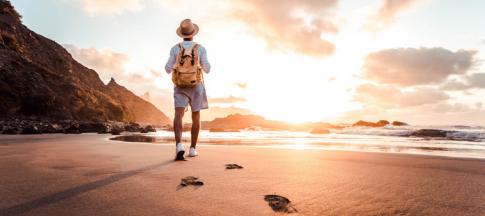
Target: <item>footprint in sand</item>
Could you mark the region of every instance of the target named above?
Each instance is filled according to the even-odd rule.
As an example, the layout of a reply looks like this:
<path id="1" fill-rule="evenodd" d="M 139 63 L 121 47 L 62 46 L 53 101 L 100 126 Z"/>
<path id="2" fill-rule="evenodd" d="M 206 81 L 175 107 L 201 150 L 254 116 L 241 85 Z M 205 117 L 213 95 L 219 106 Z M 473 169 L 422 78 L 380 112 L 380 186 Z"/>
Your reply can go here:
<path id="1" fill-rule="evenodd" d="M 298 211 L 290 204 L 291 201 L 287 198 L 282 196 L 276 195 L 265 195 L 264 200 L 268 202 L 268 204 L 273 210 L 273 211 L 277 212 L 294 213 Z"/>
<path id="2" fill-rule="evenodd" d="M 187 177 L 181 179 L 181 181 L 180 185 L 184 187 L 190 185 L 197 186 L 201 186 L 205 184 L 201 181 L 197 179 L 199 178 L 191 176 L 187 176 Z"/>
<path id="3" fill-rule="evenodd" d="M 242 169 L 243 167 L 237 164 L 225 164 L 226 169 Z"/>

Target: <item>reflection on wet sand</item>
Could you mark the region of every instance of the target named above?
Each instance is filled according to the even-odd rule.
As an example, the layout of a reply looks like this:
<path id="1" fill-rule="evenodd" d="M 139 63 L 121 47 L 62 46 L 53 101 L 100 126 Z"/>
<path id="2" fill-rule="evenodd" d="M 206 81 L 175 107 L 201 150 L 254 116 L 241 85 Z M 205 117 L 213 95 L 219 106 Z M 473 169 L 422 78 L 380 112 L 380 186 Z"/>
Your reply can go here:
<path id="1" fill-rule="evenodd" d="M 156 141 L 156 137 L 140 135 L 126 135 L 122 136 L 118 136 L 113 138 L 110 138 L 110 140 L 115 140 L 129 142 L 144 142 L 155 143 Z"/>
<path id="2" fill-rule="evenodd" d="M 472 142 L 448 140 L 437 140 L 429 141 L 420 139 L 404 137 L 355 135 L 328 134 L 319 136 L 309 136 L 308 134 L 287 132 L 283 131 L 275 132 L 274 131 L 268 132 L 211 133 L 203 131 L 197 144 L 209 145 L 246 146 L 292 149 L 298 150 L 305 149 L 339 150 L 352 151 L 416 154 L 458 157 L 485 158 L 485 145 L 481 142 Z M 136 134 L 127 134 L 110 139 L 114 140 L 128 142 L 138 142 L 160 144 L 174 144 L 174 139 L 172 133 L 164 132 L 157 132 L 157 134 L 148 135 Z M 181 143 L 190 143 L 190 136 L 184 136 Z"/>

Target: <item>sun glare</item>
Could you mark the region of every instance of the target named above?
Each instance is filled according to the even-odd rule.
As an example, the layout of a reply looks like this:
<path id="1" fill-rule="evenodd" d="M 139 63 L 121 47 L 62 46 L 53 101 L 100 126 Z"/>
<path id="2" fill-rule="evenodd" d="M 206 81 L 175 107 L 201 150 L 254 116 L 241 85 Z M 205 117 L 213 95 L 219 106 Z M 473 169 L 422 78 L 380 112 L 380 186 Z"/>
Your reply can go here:
<path id="1" fill-rule="evenodd" d="M 248 92 L 248 106 L 252 108 L 256 113 L 270 119 L 279 120 L 294 123 L 317 121 L 334 118 L 343 112 L 350 110 L 351 108 L 347 101 L 349 96 L 345 90 L 330 90 L 332 85 L 320 85 L 306 86 L 306 83 L 296 81 L 292 84 L 292 80 L 287 80 L 288 84 L 282 86 L 292 86 L 279 89 L 278 91 L 271 91 L 257 90 Z"/>

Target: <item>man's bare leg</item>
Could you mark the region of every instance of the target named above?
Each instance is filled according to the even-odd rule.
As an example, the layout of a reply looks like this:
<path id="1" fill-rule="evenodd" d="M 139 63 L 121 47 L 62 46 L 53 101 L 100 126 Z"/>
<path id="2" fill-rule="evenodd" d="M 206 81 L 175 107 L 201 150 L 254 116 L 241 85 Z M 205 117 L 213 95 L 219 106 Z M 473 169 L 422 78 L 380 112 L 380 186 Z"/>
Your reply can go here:
<path id="1" fill-rule="evenodd" d="M 184 115 L 185 109 L 184 107 L 176 107 L 175 110 L 175 114 L 173 124 L 174 129 L 174 133 L 176 144 L 181 142 L 182 130 L 183 125 L 182 124 L 182 120 Z"/>
<path id="2" fill-rule="evenodd" d="M 198 112 L 192 112 L 192 120 L 191 137 L 191 147 L 195 148 L 197 143 L 200 127 L 200 111 L 196 111 Z"/>

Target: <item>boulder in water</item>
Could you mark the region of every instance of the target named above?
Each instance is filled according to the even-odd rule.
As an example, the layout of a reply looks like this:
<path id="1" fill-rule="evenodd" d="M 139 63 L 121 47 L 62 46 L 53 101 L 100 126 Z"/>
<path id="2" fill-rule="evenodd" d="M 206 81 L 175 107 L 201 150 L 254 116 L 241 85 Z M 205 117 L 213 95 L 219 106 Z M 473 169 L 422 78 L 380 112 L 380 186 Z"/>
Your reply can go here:
<path id="1" fill-rule="evenodd" d="M 385 120 L 381 120 L 375 123 L 374 122 L 370 122 L 359 120 L 359 121 L 355 123 L 352 125 L 353 127 L 357 126 L 368 127 L 381 127 L 385 126 L 389 124 L 389 121 Z"/>
<path id="2" fill-rule="evenodd" d="M 398 121 L 393 121 L 392 124 L 394 126 L 407 126 L 408 124 L 404 122 Z"/>
<path id="3" fill-rule="evenodd" d="M 448 131 L 443 130 L 431 129 L 421 129 L 416 131 L 415 131 L 411 133 L 411 136 L 422 137 L 446 137 Z"/>
<path id="4" fill-rule="evenodd" d="M 113 129 L 113 125 L 109 124 L 106 124 L 106 125 L 98 130 L 97 133 L 102 134 L 104 134 L 111 133 L 111 132 Z"/>
<path id="5" fill-rule="evenodd" d="M 19 134 L 21 131 L 21 129 L 17 127 L 11 126 L 4 126 L 3 129 L 2 134 Z"/>
<path id="6" fill-rule="evenodd" d="M 45 123 L 41 123 L 39 126 L 43 133 L 62 133 L 64 132 L 62 128 L 59 124 L 54 123 L 50 123 L 49 122 Z"/>
<path id="7" fill-rule="evenodd" d="M 28 125 L 22 129 L 21 134 L 42 134 L 42 131 L 36 126 L 32 124 Z"/>
<path id="8" fill-rule="evenodd" d="M 148 125 L 142 129 L 141 132 L 142 133 L 156 132 L 156 129 L 154 128 L 152 127 L 154 126 Z"/>
<path id="9" fill-rule="evenodd" d="M 386 120 L 379 120 L 376 124 L 375 122 L 375 127 L 382 127 L 390 124 L 390 122 Z"/>
<path id="10" fill-rule="evenodd" d="M 368 127 L 372 127 L 374 124 L 373 122 L 369 122 L 361 120 L 359 120 L 359 121 L 355 123 L 352 125 L 353 127 L 360 126 Z"/>
<path id="11" fill-rule="evenodd" d="M 79 126 L 79 131 L 82 133 L 101 133 L 109 130 L 109 126 L 103 123 L 92 122 L 89 122 L 85 123 L 80 123 Z"/>
<path id="12" fill-rule="evenodd" d="M 64 133 L 69 134 L 79 134 L 81 133 L 80 128 L 80 124 L 76 123 L 74 123 L 64 130 Z"/>
<path id="13" fill-rule="evenodd" d="M 115 128 L 112 128 L 110 132 L 111 132 L 112 135 L 120 135 L 123 130 L 122 129 L 118 127 L 113 127 Z"/>
<path id="14" fill-rule="evenodd" d="M 129 132 L 140 132 L 142 129 L 140 125 L 137 123 L 131 122 L 127 124 L 124 129 Z"/>

